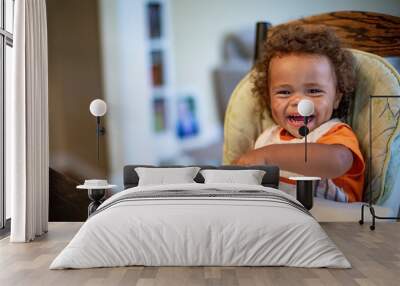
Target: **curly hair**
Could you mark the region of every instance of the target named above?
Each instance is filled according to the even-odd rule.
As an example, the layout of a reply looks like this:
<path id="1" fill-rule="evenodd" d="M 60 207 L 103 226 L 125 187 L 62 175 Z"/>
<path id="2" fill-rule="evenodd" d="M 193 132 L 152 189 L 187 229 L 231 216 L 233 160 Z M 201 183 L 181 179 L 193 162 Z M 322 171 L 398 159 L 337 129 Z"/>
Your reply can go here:
<path id="1" fill-rule="evenodd" d="M 264 43 L 262 55 L 255 65 L 255 72 L 251 76 L 254 86 L 252 90 L 253 95 L 257 96 L 262 110 L 266 108 L 271 113 L 269 89 L 269 69 L 272 58 L 287 54 L 313 54 L 326 56 L 329 60 L 334 70 L 336 77 L 337 92 L 343 95 L 338 108 L 334 110 L 332 116 L 347 121 L 349 108 L 353 101 L 356 79 L 355 81 L 354 59 L 350 51 L 343 48 L 341 42 L 333 30 L 325 26 L 320 25 L 300 24 L 284 24 L 276 27 L 270 30 L 267 41 Z"/>

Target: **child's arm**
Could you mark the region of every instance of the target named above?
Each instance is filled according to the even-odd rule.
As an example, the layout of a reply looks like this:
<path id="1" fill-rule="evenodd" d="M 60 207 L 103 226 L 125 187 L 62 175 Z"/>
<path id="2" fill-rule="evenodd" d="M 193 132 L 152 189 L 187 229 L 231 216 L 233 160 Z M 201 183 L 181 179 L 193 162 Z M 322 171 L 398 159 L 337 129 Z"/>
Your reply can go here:
<path id="1" fill-rule="evenodd" d="M 335 178 L 340 176 L 347 172 L 351 167 L 353 163 L 353 154 L 347 147 L 337 144 L 330 145 L 326 144 L 310 143 L 307 146 L 308 150 L 307 163 L 304 159 L 304 143 L 296 144 L 274 144 L 250 151 L 235 160 L 233 164 L 242 165 L 253 165 L 262 164 L 277 165 L 280 169 L 305 175 L 306 176 L 317 176 L 325 178 Z"/>

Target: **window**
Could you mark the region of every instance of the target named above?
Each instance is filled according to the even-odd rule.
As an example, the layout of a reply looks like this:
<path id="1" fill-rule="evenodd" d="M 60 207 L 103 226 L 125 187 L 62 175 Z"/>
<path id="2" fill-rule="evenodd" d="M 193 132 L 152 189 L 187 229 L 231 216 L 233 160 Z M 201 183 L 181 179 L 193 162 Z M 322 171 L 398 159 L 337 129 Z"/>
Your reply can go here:
<path id="1" fill-rule="evenodd" d="M 5 108 L 4 110 L 6 94 L 11 93 L 11 73 L 13 62 L 13 55 L 12 51 L 13 43 L 14 1 L 15 0 L 0 0 L 0 79 L 0 228 L 4 228 L 6 224 L 6 220 L 11 217 L 10 206 L 10 195 L 5 188 L 4 175 L 4 158 L 5 152 L 4 148 L 5 136 L 5 124 L 4 120 Z"/>

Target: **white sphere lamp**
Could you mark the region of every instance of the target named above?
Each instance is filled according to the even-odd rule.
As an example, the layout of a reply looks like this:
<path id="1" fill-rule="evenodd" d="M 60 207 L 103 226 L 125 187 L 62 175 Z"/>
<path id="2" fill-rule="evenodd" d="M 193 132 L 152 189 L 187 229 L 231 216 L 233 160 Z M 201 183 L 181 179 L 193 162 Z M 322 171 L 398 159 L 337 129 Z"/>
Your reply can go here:
<path id="1" fill-rule="evenodd" d="M 309 116 L 313 115 L 314 111 L 314 105 L 312 101 L 307 99 L 302 99 L 298 104 L 298 111 L 300 115 L 305 116 Z"/>
<path id="2" fill-rule="evenodd" d="M 89 106 L 90 111 L 93 116 L 100 117 L 105 115 L 107 111 L 107 105 L 103 100 L 99 99 L 94 99 L 90 104 L 90 108 Z"/>

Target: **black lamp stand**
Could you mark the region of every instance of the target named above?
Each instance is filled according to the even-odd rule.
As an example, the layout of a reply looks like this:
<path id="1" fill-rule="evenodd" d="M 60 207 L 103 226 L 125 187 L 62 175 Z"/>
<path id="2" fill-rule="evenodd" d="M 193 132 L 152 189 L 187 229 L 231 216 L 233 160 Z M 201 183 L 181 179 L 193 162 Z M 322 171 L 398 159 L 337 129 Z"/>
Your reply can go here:
<path id="1" fill-rule="evenodd" d="M 313 195 L 314 197 L 313 190 L 313 183 L 315 180 L 300 179 L 296 179 L 296 197 L 298 201 L 300 201 L 307 210 L 311 210 L 313 206 Z M 307 135 L 309 134 L 309 130 L 307 126 L 308 122 L 308 116 L 304 116 L 304 125 L 299 128 L 299 134 L 304 137 L 305 141 L 304 149 L 305 148 L 304 157 L 305 163 L 307 163 Z"/>
<path id="2" fill-rule="evenodd" d="M 106 190 L 104 189 L 88 189 L 88 196 L 91 202 L 90 203 L 88 207 L 88 217 L 90 217 L 92 213 L 94 213 L 104 200 L 104 199 L 106 195 Z"/>
<path id="3" fill-rule="evenodd" d="M 104 200 L 106 194 L 106 190 L 104 189 L 88 189 L 88 195 L 91 202 L 88 207 L 88 216 L 89 216 L 96 211 L 96 210 Z M 100 155 L 100 136 L 105 134 L 105 128 L 100 126 L 100 122 L 101 124 L 100 116 L 96 116 L 96 137 L 97 143 L 96 141 L 97 161 L 99 165 Z"/>
<path id="4" fill-rule="evenodd" d="M 100 135 L 104 135 L 105 133 L 105 128 L 100 126 L 100 116 L 96 116 L 96 130 L 97 148 L 97 160 L 99 163 L 100 154 L 99 156 L 100 150 Z"/>
<path id="5" fill-rule="evenodd" d="M 296 199 L 302 203 L 304 207 L 308 210 L 311 210 L 313 206 L 313 181 L 311 180 L 297 180 L 296 183 Z"/>

